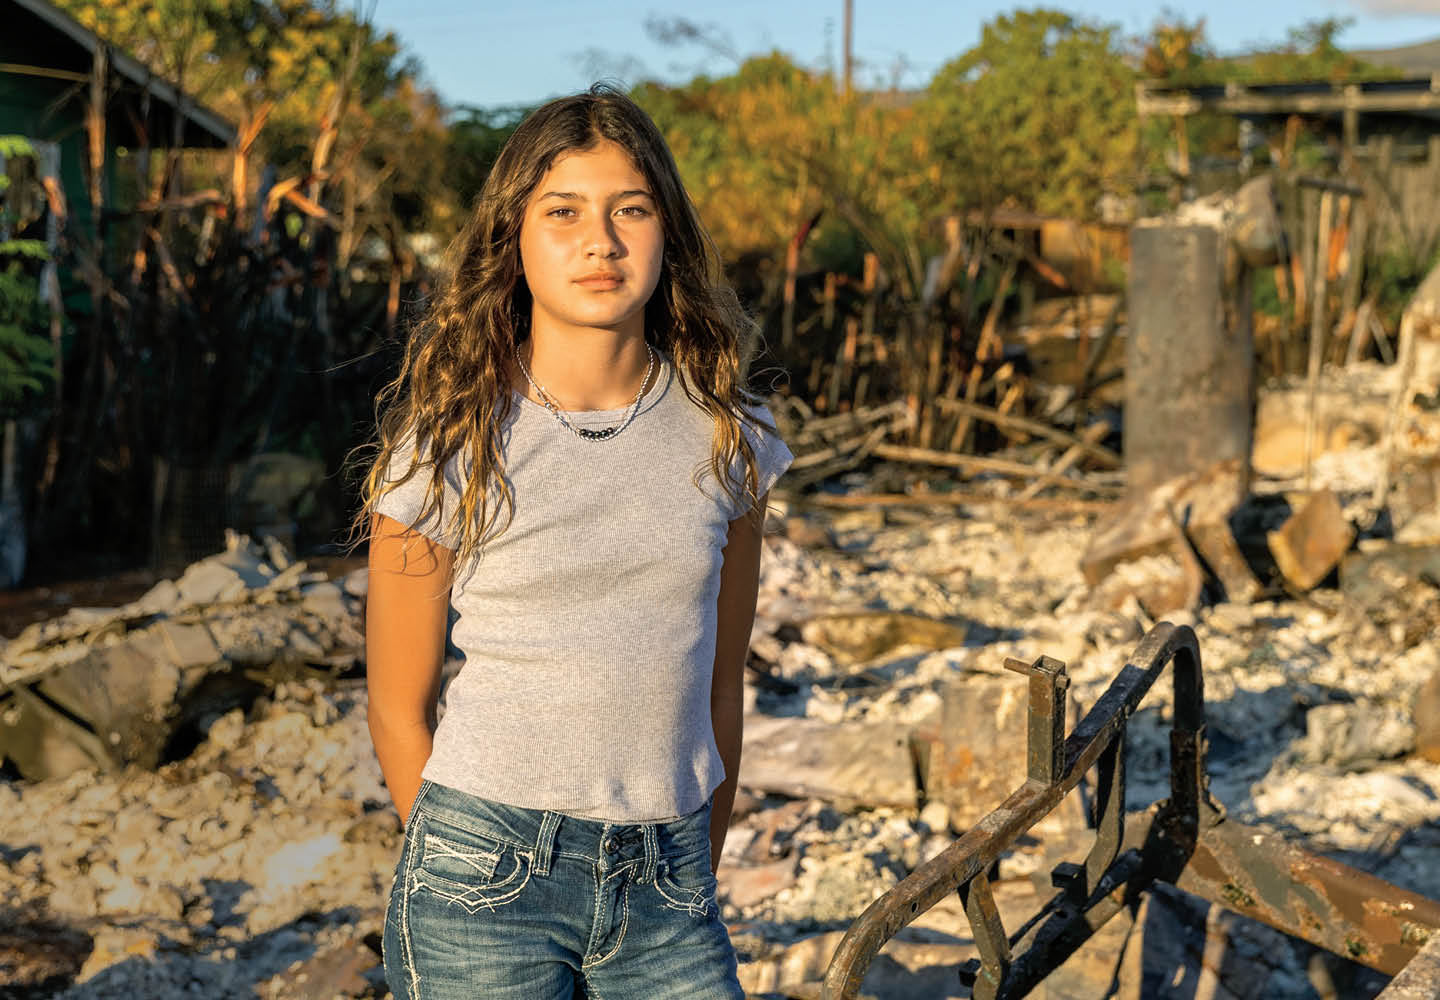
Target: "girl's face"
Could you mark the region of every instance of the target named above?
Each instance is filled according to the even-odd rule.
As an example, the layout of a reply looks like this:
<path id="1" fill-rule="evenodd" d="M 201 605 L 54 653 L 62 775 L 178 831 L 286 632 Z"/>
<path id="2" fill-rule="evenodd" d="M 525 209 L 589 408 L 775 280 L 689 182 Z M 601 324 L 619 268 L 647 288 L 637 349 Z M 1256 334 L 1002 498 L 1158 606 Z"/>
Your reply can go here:
<path id="1" fill-rule="evenodd" d="M 665 239 L 657 205 L 646 181 L 622 146 L 604 139 L 591 149 L 566 153 L 557 158 L 530 196 L 521 225 L 519 244 L 522 269 L 533 299 L 531 331 L 562 332 L 601 328 L 638 336 L 644 334 L 644 309 L 658 282 Z"/>

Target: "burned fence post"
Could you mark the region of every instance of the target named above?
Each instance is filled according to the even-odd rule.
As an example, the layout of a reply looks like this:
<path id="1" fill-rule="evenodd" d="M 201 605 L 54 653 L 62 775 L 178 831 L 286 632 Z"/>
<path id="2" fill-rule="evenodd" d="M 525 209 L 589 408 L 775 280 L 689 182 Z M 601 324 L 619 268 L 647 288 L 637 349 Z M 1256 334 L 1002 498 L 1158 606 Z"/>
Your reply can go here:
<path id="1" fill-rule="evenodd" d="M 1140 224 L 1133 229 L 1129 290 L 1130 333 L 1127 341 L 1124 452 L 1130 495 L 1138 495 L 1158 484 L 1229 459 L 1239 459 L 1243 470 L 1248 468 L 1252 441 L 1254 385 L 1249 273 L 1243 265 L 1226 266 L 1228 236 L 1218 227 L 1165 222 Z"/>

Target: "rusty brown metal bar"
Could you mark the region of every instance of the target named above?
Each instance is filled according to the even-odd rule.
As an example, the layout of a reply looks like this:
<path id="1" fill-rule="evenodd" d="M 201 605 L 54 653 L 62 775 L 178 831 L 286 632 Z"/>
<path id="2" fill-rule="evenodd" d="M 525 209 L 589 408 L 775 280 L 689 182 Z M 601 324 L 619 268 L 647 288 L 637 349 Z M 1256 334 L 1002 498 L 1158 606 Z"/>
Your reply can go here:
<path id="1" fill-rule="evenodd" d="M 1044 656 L 1029 664 L 1008 660 L 1006 666 L 1029 677 L 1028 780 L 978 825 L 875 902 L 852 925 L 834 954 L 821 990 L 826 1000 L 855 998 L 868 967 L 885 943 L 906 925 L 954 891 L 962 900 L 980 956 L 958 972 L 978 1000 L 1024 997 L 1124 906 L 1133 906 L 1155 881 L 1164 881 L 1390 975 L 1407 969 L 1421 947 L 1440 939 L 1440 904 L 1231 820 L 1208 793 L 1202 669 L 1194 631 L 1162 623 L 1150 631 L 1108 689 L 1065 740 L 1065 664 Z M 993 900 L 989 873 L 1001 853 L 1056 805 L 1093 768 L 1095 772 L 1094 816 L 1097 840 L 1083 863 L 1061 863 L 1051 874 L 1058 893 L 1014 934 L 1007 934 Z M 1127 721 L 1164 668 L 1173 664 L 1175 697 L 1171 737 L 1171 796 L 1138 816 L 1125 816 L 1125 742 Z M 1416 967 L 1410 980 L 1428 983 L 1440 974 Z"/>
<path id="2" fill-rule="evenodd" d="M 1176 884 L 1183 889 L 1388 975 L 1396 975 L 1414 958 L 1420 946 L 1440 935 L 1440 903 L 1401 889 L 1377 877 L 1290 845 L 1277 836 L 1226 821 L 1206 830 Z"/>

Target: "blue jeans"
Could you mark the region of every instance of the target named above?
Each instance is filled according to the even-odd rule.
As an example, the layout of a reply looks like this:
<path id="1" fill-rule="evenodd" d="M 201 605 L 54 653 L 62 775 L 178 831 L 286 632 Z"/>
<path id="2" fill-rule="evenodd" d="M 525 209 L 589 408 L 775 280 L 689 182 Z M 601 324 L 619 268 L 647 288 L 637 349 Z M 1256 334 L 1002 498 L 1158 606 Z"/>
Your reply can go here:
<path id="1" fill-rule="evenodd" d="M 426 780 L 413 804 L 385 920 L 383 943 L 385 975 L 396 1000 L 561 1000 L 582 993 L 593 1000 L 743 1000 L 734 950 L 718 912 L 715 878 L 710 868 L 709 805 L 672 822 L 629 824 L 584 819 L 493 802 Z"/>

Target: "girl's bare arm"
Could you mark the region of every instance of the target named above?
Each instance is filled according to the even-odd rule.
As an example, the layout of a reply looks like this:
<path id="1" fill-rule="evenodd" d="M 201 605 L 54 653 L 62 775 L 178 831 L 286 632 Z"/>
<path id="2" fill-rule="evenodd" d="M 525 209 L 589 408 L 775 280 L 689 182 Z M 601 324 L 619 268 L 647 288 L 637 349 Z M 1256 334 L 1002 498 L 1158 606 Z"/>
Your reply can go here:
<path id="1" fill-rule="evenodd" d="M 747 515 L 730 522 L 723 558 L 717 613 L 716 653 L 712 679 L 711 712 L 716 742 L 725 765 L 726 777 L 714 794 L 710 831 L 712 870 L 717 870 L 730 818 L 739 775 L 743 730 L 743 676 L 757 600 L 765 496 L 758 500 L 759 517 Z"/>
<path id="2" fill-rule="evenodd" d="M 432 751 L 444 653 L 454 552 L 382 514 L 372 519 L 366 623 L 367 684 L 369 699 L 368 725 L 387 786 L 402 820 L 407 819 L 421 782 L 421 772 Z"/>

